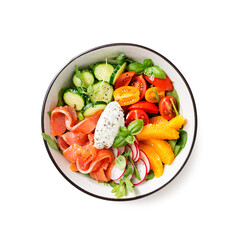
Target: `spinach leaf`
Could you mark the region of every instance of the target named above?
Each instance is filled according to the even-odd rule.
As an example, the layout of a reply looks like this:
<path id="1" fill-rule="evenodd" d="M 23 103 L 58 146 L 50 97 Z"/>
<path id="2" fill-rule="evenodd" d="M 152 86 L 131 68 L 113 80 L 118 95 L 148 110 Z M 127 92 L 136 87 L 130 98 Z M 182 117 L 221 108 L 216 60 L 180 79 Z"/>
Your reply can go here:
<path id="1" fill-rule="evenodd" d="M 180 104 L 179 97 L 176 90 L 174 89 L 171 91 L 166 91 L 166 96 L 171 96 L 175 98 L 177 102 L 178 106 L 178 111 L 180 108 Z"/>
<path id="2" fill-rule="evenodd" d="M 146 180 L 150 180 L 154 178 L 155 176 L 153 170 L 150 170 L 150 171 L 147 175 L 145 179 Z"/>
<path id="3" fill-rule="evenodd" d="M 43 139 L 47 142 L 50 147 L 58 151 L 59 151 L 59 149 L 56 142 L 48 135 L 44 133 L 42 133 L 42 135 Z"/>
<path id="4" fill-rule="evenodd" d="M 176 157 L 185 146 L 187 141 L 187 136 L 188 138 L 187 132 L 184 130 L 179 130 L 179 139 L 177 141 L 176 145 L 174 147 L 174 154 Z"/>

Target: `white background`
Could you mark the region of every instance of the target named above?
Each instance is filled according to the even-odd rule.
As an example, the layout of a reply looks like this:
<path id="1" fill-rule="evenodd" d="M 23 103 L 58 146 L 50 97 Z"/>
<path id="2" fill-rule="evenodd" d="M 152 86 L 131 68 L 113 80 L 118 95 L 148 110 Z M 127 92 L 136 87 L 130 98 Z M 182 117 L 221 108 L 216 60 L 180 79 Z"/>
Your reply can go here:
<path id="1" fill-rule="evenodd" d="M 0 8 L 0 36 L 1 126 L 1 165 L 0 182 L 1 186 L 0 209 L 0 239 L 7 239 L 154 239 L 240 239 L 239 229 L 240 201 L 239 193 L 240 173 L 239 140 L 239 98 L 240 46 L 239 28 L 240 18 L 238 1 L 203 1 L 103 1 L 23 1 L 1 1 Z M 55 75 L 69 60 L 84 51 L 97 46 L 115 42 L 126 42 L 140 44 L 156 50 L 173 62 L 187 79 L 195 97 L 198 113 L 198 132 L 195 147 L 189 160 L 182 172 L 166 187 L 153 195 L 139 200 L 126 202 L 113 202 L 94 198 L 79 191 L 65 180 L 51 162 L 41 138 L 41 126 L 40 121 L 42 102 L 48 86 Z"/>

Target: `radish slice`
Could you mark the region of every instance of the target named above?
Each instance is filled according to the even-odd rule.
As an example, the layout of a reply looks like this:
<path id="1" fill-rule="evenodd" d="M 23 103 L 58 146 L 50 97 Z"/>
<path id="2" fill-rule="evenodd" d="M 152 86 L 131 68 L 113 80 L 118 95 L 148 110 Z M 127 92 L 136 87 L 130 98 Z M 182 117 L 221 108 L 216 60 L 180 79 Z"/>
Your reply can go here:
<path id="1" fill-rule="evenodd" d="M 121 178 L 123 175 L 125 171 L 125 169 L 122 170 L 116 167 L 116 166 L 115 164 L 111 171 L 111 177 L 110 175 L 111 180 L 115 181 Z"/>
<path id="2" fill-rule="evenodd" d="M 136 142 L 134 143 L 137 153 L 133 161 L 135 162 L 139 161 L 140 157 L 140 150 L 138 144 Z"/>
<path id="3" fill-rule="evenodd" d="M 120 147 L 118 149 L 119 151 L 119 155 L 122 155 L 125 151 L 125 146 Z"/>
<path id="4" fill-rule="evenodd" d="M 141 179 L 142 180 L 137 179 L 136 176 L 133 176 L 132 181 L 133 184 L 136 185 L 140 184 L 141 183 L 145 180 L 147 173 L 147 167 L 145 163 L 141 158 L 139 161 L 135 163 L 135 167 L 136 167 L 138 172 Z"/>
<path id="5" fill-rule="evenodd" d="M 134 136 L 135 138 L 135 142 L 133 143 L 136 143 L 139 147 L 139 141 L 136 135 Z"/>
<path id="6" fill-rule="evenodd" d="M 127 161 L 127 165 L 129 165 L 132 169 L 132 174 L 131 174 L 126 178 L 129 178 L 131 180 L 134 174 L 134 168 L 131 162 L 129 161 Z M 121 178 L 122 180 L 123 176 L 122 175 L 122 177 L 116 180 L 112 180 L 116 183 L 119 184 Z"/>
<path id="7" fill-rule="evenodd" d="M 141 150 L 140 151 L 140 159 L 145 162 L 145 163 L 147 167 L 147 173 L 149 173 L 151 168 L 150 160 L 149 159 L 145 153 Z"/>
<path id="8" fill-rule="evenodd" d="M 117 157 L 119 156 L 119 149 L 117 148 L 112 147 L 112 151 L 114 156 Z"/>
<path id="9" fill-rule="evenodd" d="M 131 152 L 130 157 L 132 158 L 134 162 L 137 162 L 139 159 L 140 155 L 138 146 L 135 144 L 128 144 L 126 148 L 127 148 L 127 152 L 130 148 Z"/>

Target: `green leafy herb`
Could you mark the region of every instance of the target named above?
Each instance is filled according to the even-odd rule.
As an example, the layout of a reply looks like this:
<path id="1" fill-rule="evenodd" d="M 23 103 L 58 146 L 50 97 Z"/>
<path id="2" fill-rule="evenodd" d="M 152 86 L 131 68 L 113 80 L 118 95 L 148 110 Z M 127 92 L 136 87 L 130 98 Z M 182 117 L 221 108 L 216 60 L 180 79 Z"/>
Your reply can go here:
<path id="1" fill-rule="evenodd" d="M 142 74 L 145 68 L 143 64 L 138 62 L 134 62 L 130 63 L 127 67 L 128 71 L 133 71 L 137 74 Z"/>
<path id="2" fill-rule="evenodd" d="M 124 182 L 122 178 L 119 183 L 120 184 L 115 185 L 112 190 L 112 193 L 115 193 L 115 195 L 118 199 L 119 198 L 126 195 L 126 187 Z"/>
<path id="3" fill-rule="evenodd" d="M 51 111 L 48 111 L 47 113 L 50 118 L 51 115 Z"/>
<path id="4" fill-rule="evenodd" d="M 134 174 L 138 180 L 142 180 L 141 179 L 139 175 L 138 171 L 131 157 L 129 156 L 128 158 L 132 164 L 134 168 Z"/>
<path id="5" fill-rule="evenodd" d="M 160 102 L 160 98 L 159 95 L 158 95 L 156 90 L 155 87 L 152 87 L 153 92 L 155 97 L 156 98 L 158 103 Z"/>
<path id="6" fill-rule="evenodd" d="M 164 71 L 158 66 L 154 65 L 154 66 L 146 68 L 144 71 L 144 74 L 149 76 L 153 76 L 152 75 L 157 78 L 166 79 L 166 75 Z"/>
<path id="7" fill-rule="evenodd" d="M 127 143 L 132 144 L 134 143 L 135 139 L 136 138 L 132 135 L 128 135 L 126 138 Z"/>
<path id="8" fill-rule="evenodd" d="M 59 90 L 58 95 L 58 101 L 57 105 L 58 107 L 66 105 L 65 104 L 65 103 L 63 99 L 63 95 L 66 89 L 67 88 L 63 88 Z"/>
<path id="9" fill-rule="evenodd" d="M 166 91 L 166 96 L 171 96 L 175 98 L 177 102 L 178 108 L 179 110 L 180 108 L 180 104 L 179 97 L 176 90 L 174 89 L 171 91 Z"/>
<path id="10" fill-rule="evenodd" d="M 179 114 L 174 103 L 172 98 L 170 98 L 170 100 L 174 109 L 176 116 L 180 115 Z"/>
<path id="11" fill-rule="evenodd" d="M 143 62 L 143 64 L 145 68 L 152 67 L 154 64 L 152 60 L 150 59 L 145 59 Z"/>
<path id="12" fill-rule="evenodd" d="M 126 165 L 126 168 L 123 176 L 124 180 L 126 178 L 133 173 L 133 169 L 128 165 Z"/>
<path id="13" fill-rule="evenodd" d="M 117 136 L 114 140 L 113 147 L 119 147 L 124 146 L 128 143 L 133 144 L 133 143 L 135 140 L 134 135 L 138 134 L 142 129 L 143 127 L 143 120 L 141 119 L 139 119 L 132 122 L 128 125 L 128 128 L 123 127 L 123 126 L 119 128 L 119 132 Z"/>
<path id="14" fill-rule="evenodd" d="M 138 119 L 134 121 L 133 121 L 128 125 L 128 129 L 131 133 L 132 135 L 136 135 L 141 132 L 141 131 L 143 127 L 143 121 L 142 119 Z"/>
<path id="15" fill-rule="evenodd" d="M 147 175 L 145 179 L 146 180 L 150 180 L 154 178 L 155 176 L 153 170 L 150 170 L 150 171 Z"/>
<path id="16" fill-rule="evenodd" d="M 175 146 L 177 142 L 177 140 L 169 140 L 168 142 L 170 145 L 173 151 L 174 151 Z"/>
<path id="17" fill-rule="evenodd" d="M 129 178 L 126 178 L 124 181 L 126 185 L 126 187 L 129 192 L 133 192 L 133 188 L 134 186 Z"/>
<path id="18" fill-rule="evenodd" d="M 173 150 L 175 156 L 177 156 L 180 152 L 185 146 L 187 141 L 187 138 L 188 136 L 186 131 L 181 129 L 182 130 L 178 130 L 179 132 L 179 139 L 177 140 L 172 140 L 168 141 Z"/>
<path id="19" fill-rule="evenodd" d="M 43 139 L 47 142 L 50 147 L 58 151 L 59 151 L 59 149 L 56 142 L 48 135 L 44 133 L 42 133 L 42 135 Z"/>
<path id="20" fill-rule="evenodd" d="M 124 156 L 120 155 L 119 156 L 115 158 L 115 163 L 116 167 L 120 169 L 121 170 L 125 169 L 126 165 L 126 158 Z"/>
<path id="21" fill-rule="evenodd" d="M 134 61 L 133 60 L 127 57 L 124 53 L 120 53 L 117 57 L 112 58 L 110 61 L 111 64 L 116 64 L 117 66 L 120 62 L 125 61 L 130 63 Z"/>
<path id="22" fill-rule="evenodd" d="M 129 157 L 131 153 L 131 150 L 129 150 L 123 154 L 125 157 Z"/>

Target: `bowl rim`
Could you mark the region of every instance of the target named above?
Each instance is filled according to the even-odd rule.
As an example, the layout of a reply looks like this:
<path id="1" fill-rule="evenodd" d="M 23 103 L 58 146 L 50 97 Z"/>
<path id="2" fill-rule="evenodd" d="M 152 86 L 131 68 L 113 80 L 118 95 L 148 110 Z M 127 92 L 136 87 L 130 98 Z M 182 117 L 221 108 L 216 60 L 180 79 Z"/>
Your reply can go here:
<path id="1" fill-rule="evenodd" d="M 111 44 L 106 44 L 95 47 L 81 53 L 73 58 L 66 64 L 64 66 L 55 76 L 51 82 L 45 94 L 42 106 L 41 117 L 41 124 L 42 132 L 45 133 L 44 124 L 44 116 L 45 108 L 48 96 L 51 89 L 54 83 L 58 77 L 67 66 L 76 59 L 84 55 L 97 50 L 109 47 L 118 46 L 129 46 L 142 48 L 151 52 L 161 57 L 167 62 L 175 69 L 182 79 L 186 86 L 190 95 L 193 105 L 195 122 L 195 126 L 194 131 L 192 143 L 188 154 L 182 166 L 172 178 L 162 186 L 148 193 L 134 197 L 128 198 L 112 198 L 100 196 L 96 194 L 90 192 L 80 187 L 67 177 L 57 164 L 54 158 L 51 153 L 47 143 L 44 139 L 43 141 L 49 156 L 52 161 L 54 165 L 64 178 L 75 187 L 79 190 L 89 195 L 100 199 L 114 201 L 127 201 L 139 199 L 151 195 L 160 190 L 166 186 L 176 178 L 176 177 L 182 170 L 188 161 L 193 149 L 196 140 L 197 132 L 197 122 L 198 124 L 197 115 L 197 110 L 196 105 L 193 94 L 189 85 L 187 81 L 183 75 L 173 63 L 164 56 L 156 51 L 152 49 L 138 44 L 130 43 L 109 43 Z"/>

